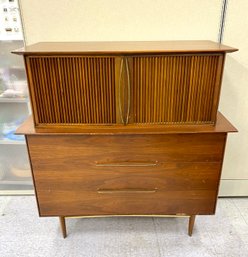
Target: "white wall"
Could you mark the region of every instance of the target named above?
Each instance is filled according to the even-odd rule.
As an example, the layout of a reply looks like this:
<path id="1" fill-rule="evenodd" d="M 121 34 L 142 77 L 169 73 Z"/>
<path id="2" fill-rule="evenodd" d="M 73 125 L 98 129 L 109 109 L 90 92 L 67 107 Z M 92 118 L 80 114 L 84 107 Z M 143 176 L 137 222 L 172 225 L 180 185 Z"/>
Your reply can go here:
<path id="1" fill-rule="evenodd" d="M 20 0 L 24 24 L 24 31 L 27 44 L 43 41 L 71 41 L 146 40 L 200 39 L 217 40 L 220 20 L 222 0 L 142 0 L 49 0 Z M 248 195 L 248 180 L 248 153 L 246 154 L 248 142 L 248 121 L 246 117 L 248 112 L 248 74 L 247 70 L 248 66 L 248 29 L 247 0 L 229 0 L 226 25 L 224 36 L 224 43 L 241 49 L 238 53 L 231 54 L 227 57 L 220 104 L 220 110 L 239 128 L 239 133 L 229 135 L 223 171 L 220 195 Z"/>
<path id="2" fill-rule="evenodd" d="M 221 195 L 248 195 L 248 17 L 247 13 L 248 9 L 248 0 L 229 0 L 228 5 L 225 30 L 224 35 L 224 43 L 237 47 L 239 51 L 227 56 L 220 104 L 220 109 L 226 117 L 230 119 L 234 125 L 238 128 L 239 133 L 229 136 L 228 143 L 226 149 L 226 157 L 224 162 L 221 189 Z"/>
<path id="3" fill-rule="evenodd" d="M 136 40 L 196 39 L 206 39 L 217 40 L 221 5 L 221 0 L 162 0 L 67 0 L 20 0 L 23 15 L 25 35 L 27 44 L 43 41 L 104 41 L 113 40 L 117 41 Z"/>

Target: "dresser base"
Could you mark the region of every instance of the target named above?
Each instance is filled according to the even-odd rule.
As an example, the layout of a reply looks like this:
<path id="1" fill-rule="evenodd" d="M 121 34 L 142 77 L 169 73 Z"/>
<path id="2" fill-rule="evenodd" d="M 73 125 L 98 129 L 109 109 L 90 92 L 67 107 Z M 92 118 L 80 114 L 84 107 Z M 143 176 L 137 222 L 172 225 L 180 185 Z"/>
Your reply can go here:
<path id="1" fill-rule="evenodd" d="M 126 126 L 125 130 L 112 131 L 99 126 L 93 131 L 86 130 L 79 133 L 38 133 L 34 128 L 32 117 L 28 120 L 18 129 L 17 134 L 24 134 L 26 139 L 35 189 L 37 203 L 40 217 L 59 217 L 63 236 L 67 237 L 65 218 L 79 218 L 81 214 L 85 218 L 94 217 L 129 216 L 170 217 L 189 217 L 188 234 L 192 235 L 196 215 L 211 215 L 215 213 L 227 134 L 238 131 L 219 113 L 217 119 L 216 126 L 203 126 L 191 127 L 178 125 L 171 127 L 151 128 L 144 130 L 138 126 Z"/>
<path id="2" fill-rule="evenodd" d="M 156 217 L 189 217 L 188 230 L 188 235 L 191 236 L 192 236 L 195 220 L 196 215 L 189 215 L 191 216 L 185 215 L 156 215 Z M 66 224 L 65 218 L 73 218 L 71 217 L 67 217 L 61 216 L 59 217 L 60 223 L 61 231 L 64 239 L 65 238 L 67 237 L 67 233 Z M 79 218 L 102 217 L 108 217 L 106 216 L 79 216 L 77 217 L 72 217 L 75 218 Z M 142 215 L 123 215 L 126 216 L 144 216 Z M 151 216 L 149 215 L 143 215 L 146 216 Z M 119 214 L 118 216 L 120 216 Z"/>

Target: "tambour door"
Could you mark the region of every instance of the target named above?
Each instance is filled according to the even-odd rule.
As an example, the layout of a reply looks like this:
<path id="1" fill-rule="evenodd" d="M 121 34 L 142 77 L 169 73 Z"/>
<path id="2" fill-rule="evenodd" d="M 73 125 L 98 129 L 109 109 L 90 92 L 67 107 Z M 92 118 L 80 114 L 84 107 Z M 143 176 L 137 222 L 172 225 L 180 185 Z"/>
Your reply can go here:
<path id="1" fill-rule="evenodd" d="M 129 123 L 142 124 L 214 124 L 216 119 L 224 60 L 224 54 L 205 54 L 195 53 L 197 54 L 157 55 L 134 56 L 128 59 L 128 64 L 129 76 L 126 80 L 130 83 L 129 88 L 130 105 L 128 109 L 129 111 Z"/>
<path id="2" fill-rule="evenodd" d="M 25 58 L 36 128 L 50 128 L 87 125 L 154 124 L 214 124 L 216 119 L 224 60 L 224 54 L 196 54 L 137 55 L 107 56 L 75 56 L 71 55 L 63 56 L 29 56 Z"/>
<path id="3" fill-rule="evenodd" d="M 25 58 L 28 78 L 35 122 L 36 127 L 43 126 L 71 126 L 81 124 L 113 124 L 118 123 L 118 117 L 117 110 L 119 110 L 116 100 L 116 65 L 118 65 L 114 57 L 104 56 L 62 56 L 29 56 Z"/>

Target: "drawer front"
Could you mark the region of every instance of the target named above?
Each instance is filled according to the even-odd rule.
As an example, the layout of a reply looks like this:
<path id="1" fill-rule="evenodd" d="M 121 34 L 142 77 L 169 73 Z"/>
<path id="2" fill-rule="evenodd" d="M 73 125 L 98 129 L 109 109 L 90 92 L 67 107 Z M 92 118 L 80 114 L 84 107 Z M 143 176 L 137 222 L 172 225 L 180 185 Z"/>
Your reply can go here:
<path id="1" fill-rule="evenodd" d="M 97 136 L 28 136 L 28 143 L 40 212 L 40 216 L 115 215 L 140 214 L 174 214 L 178 213 L 197 214 L 210 214 L 214 213 L 217 191 L 221 169 L 221 160 L 223 152 L 225 137 L 216 134 L 216 138 L 208 141 L 203 136 L 203 146 L 193 137 L 188 137 L 188 146 L 186 142 L 187 135 L 180 137 L 174 135 L 166 136 L 127 136 L 106 136 L 102 138 Z M 176 145 L 174 151 L 168 147 L 173 141 Z M 141 144 L 141 138 L 144 138 L 144 145 Z M 186 154 L 182 153 L 183 147 Z M 129 143 L 129 147 L 123 148 Z M 98 141 L 97 146 L 93 143 Z M 147 145 L 150 141 L 149 150 Z M 211 134 L 207 138 L 211 139 Z"/>
<path id="2" fill-rule="evenodd" d="M 213 213 L 214 209 L 219 175 L 221 167 L 220 163 L 168 163 L 153 167 L 130 167 L 126 168 L 122 167 L 97 168 L 93 170 L 77 170 L 69 169 L 65 172 L 64 170 L 36 170 L 35 175 L 35 180 L 40 208 L 41 215 L 84 215 L 125 214 L 152 214 L 199 213 L 203 214 L 208 213 Z"/>
<path id="3" fill-rule="evenodd" d="M 59 167 L 63 167 L 67 165 L 95 165 L 96 162 L 101 163 L 138 162 L 189 162 L 218 162 L 222 160 L 223 150 L 223 145 L 225 141 L 226 135 L 224 134 L 187 134 L 165 135 L 132 135 L 110 136 L 54 136 L 28 136 L 28 140 L 32 156 L 37 162 L 33 165 L 43 165 Z"/>

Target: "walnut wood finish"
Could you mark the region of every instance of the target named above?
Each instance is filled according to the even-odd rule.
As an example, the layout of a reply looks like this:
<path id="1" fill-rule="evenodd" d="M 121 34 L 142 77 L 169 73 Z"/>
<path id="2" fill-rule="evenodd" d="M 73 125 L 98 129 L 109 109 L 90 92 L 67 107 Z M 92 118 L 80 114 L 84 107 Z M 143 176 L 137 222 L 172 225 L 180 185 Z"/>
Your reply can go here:
<path id="1" fill-rule="evenodd" d="M 213 124 L 216 119 L 218 100 L 221 82 L 224 58 L 223 54 L 215 55 L 198 55 L 190 56 L 153 56 L 121 58 L 119 65 L 118 59 L 111 57 L 79 57 L 75 56 L 59 57 L 26 57 L 26 63 L 35 122 L 38 128 L 53 126 L 68 126 L 88 124 L 128 124 L 132 123 L 139 124 Z"/>
<path id="2" fill-rule="evenodd" d="M 171 56 L 139 57 L 133 57 L 132 78 L 132 89 L 133 117 L 133 122 L 138 124 L 142 123 L 159 124 L 175 124 L 183 123 L 187 124 L 194 123 L 214 123 L 216 119 L 218 100 L 214 105 L 213 102 L 218 98 L 222 73 L 224 56 L 220 54 L 218 55 L 197 55 L 192 56 L 186 55 Z"/>
<path id="3" fill-rule="evenodd" d="M 193 215 L 198 214 L 210 214 L 214 213 L 226 135 L 225 133 L 217 134 L 156 135 L 116 136 L 85 136 L 67 135 L 27 136 L 34 177 L 41 216 L 63 216 L 127 214 L 171 214 L 184 213 Z"/>
<path id="4" fill-rule="evenodd" d="M 237 132 L 237 130 L 219 111 L 217 114 L 217 120 L 215 126 L 209 125 L 207 124 L 199 126 L 200 125 L 167 125 L 169 126 L 149 125 L 151 124 L 139 126 L 135 125 L 119 126 L 84 126 L 83 131 L 80 126 L 73 126 L 73 128 L 55 126 L 49 127 L 49 129 L 44 128 L 40 131 L 34 127 L 33 117 L 31 116 L 16 130 L 16 134 L 35 135 L 51 135 L 49 134 L 57 135 L 67 135 L 72 133 L 76 133 L 76 135 L 110 135 L 115 134 L 117 135 L 140 134 L 144 135 L 149 134 L 159 134 L 157 135 L 166 134 L 184 134 L 207 133 L 216 133 Z"/>
<path id="5" fill-rule="evenodd" d="M 61 216 L 59 217 L 61 230 L 62 232 L 63 238 L 66 238 L 67 236 L 66 226 L 65 217 Z"/>
<path id="6" fill-rule="evenodd" d="M 95 166 L 100 163 L 124 162 L 131 161 L 152 164 L 157 161 L 162 162 L 220 162 L 222 159 L 222 145 L 226 137 L 225 133 L 217 134 L 188 134 L 154 135 L 112 135 L 92 136 L 88 135 L 84 136 L 74 135 L 37 135 L 28 137 L 29 148 L 33 150 L 32 154 L 37 154 L 37 158 L 42 158 L 41 153 L 49 153 L 50 159 L 49 165 L 52 165 L 54 157 L 60 162 L 56 165 L 64 164 L 63 159 L 66 158 L 72 160 L 71 165 L 78 160 L 85 165 Z M 59 153 L 54 153 L 56 149 Z"/>
<path id="7" fill-rule="evenodd" d="M 109 124 L 116 123 L 116 105 L 115 82 L 115 59 L 108 57 L 91 58 L 75 57 L 38 57 L 40 58 L 30 57 L 26 59 L 28 70 L 28 74 L 30 85 L 30 90 L 36 122 L 40 124 Z"/>
<path id="8" fill-rule="evenodd" d="M 196 216 L 195 215 L 191 215 L 189 218 L 188 233 L 189 236 L 192 236 L 194 225 Z"/>
<path id="9" fill-rule="evenodd" d="M 24 55 L 34 119 L 34 124 L 31 117 L 16 133 L 25 134 L 29 153 L 39 212 L 40 216 L 59 216 L 63 236 L 66 237 L 65 216 L 142 215 L 190 215 L 188 232 L 191 237 L 196 214 L 214 214 L 215 210 L 227 133 L 237 131 L 221 114 L 217 113 L 225 56 L 226 52 L 232 52 L 238 50 L 233 48 L 209 41 L 171 41 L 167 42 L 96 42 L 74 43 L 39 43 L 14 52 Z"/>
<path id="10" fill-rule="evenodd" d="M 120 42 L 116 41 L 102 42 L 42 42 L 27 46 L 23 48 L 13 51 L 12 53 L 24 55 L 40 55 L 69 54 L 76 53 L 81 55 L 82 53 L 89 54 L 132 54 L 137 53 L 141 54 L 146 53 L 173 53 L 177 52 L 182 53 L 191 53 L 200 52 L 204 53 L 221 52 L 233 52 L 238 50 L 238 49 L 221 44 L 212 41 L 204 40 L 190 40 L 186 41 L 180 40 L 182 41 L 124 41 Z"/>
<path id="11" fill-rule="evenodd" d="M 108 125 L 117 126 L 131 124 L 143 125 L 148 124 L 160 124 L 161 126 L 171 124 L 215 124 L 224 65 L 225 53 L 238 50 L 208 41 L 184 42 L 146 42 L 138 48 L 138 42 L 116 43 L 97 43 L 57 43 L 59 48 L 55 48 L 56 44 L 42 43 L 25 48 L 25 50 L 16 52 L 24 55 L 29 84 L 30 93 L 35 123 L 37 131 L 52 131 L 56 128 L 73 130 L 75 126 L 82 130 L 88 125 Z M 120 50 L 115 52 L 108 51 L 111 44 L 115 50 L 119 45 Z M 74 50 L 68 51 L 69 46 L 75 46 Z M 64 46 L 64 50 L 58 51 Z M 193 47 L 199 43 L 198 47 Z"/>

